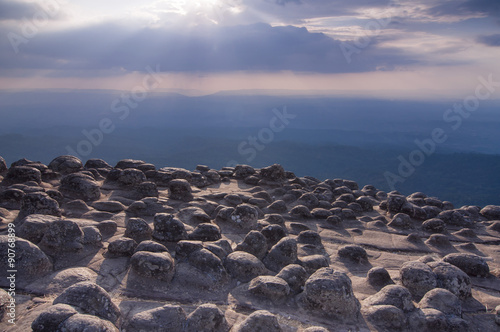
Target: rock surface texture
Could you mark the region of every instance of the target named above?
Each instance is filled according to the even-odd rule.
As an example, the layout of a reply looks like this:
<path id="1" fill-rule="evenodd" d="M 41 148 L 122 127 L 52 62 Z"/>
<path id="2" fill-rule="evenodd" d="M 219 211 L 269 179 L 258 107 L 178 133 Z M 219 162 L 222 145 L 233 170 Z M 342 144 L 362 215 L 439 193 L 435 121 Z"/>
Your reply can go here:
<path id="1" fill-rule="evenodd" d="M 216 170 L 201 164 L 194 170 L 156 166 L 140 160 L 124 159 L 112 166 L 100 158 L 83 161 L 71 156 L 60 156 L 47 165 L 23 159 L 9 165 L 0 157 L 0 284 L 0 331 L 33 331 L 37 332 L 88 331 L 270 332 L 373 331 L 500 331 L 500 206 L 456 206 L 419 192 L 406 196 L 397 192 L 384 193 L 371 185 L 360 186 L 351 180 L 298 177 L 277 164 L 259 169 L 244 164 Z M 16 303 L 14 326 L 10 303 Z"/>

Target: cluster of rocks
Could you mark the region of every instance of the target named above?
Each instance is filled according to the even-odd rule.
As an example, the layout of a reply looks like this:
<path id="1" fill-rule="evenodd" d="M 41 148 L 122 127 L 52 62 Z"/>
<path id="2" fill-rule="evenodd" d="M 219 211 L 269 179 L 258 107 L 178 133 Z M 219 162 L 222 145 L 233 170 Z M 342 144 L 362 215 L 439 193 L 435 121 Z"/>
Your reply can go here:
<path id="1" fill-rule="evenodd" d="M 487 226 L 488 231 L 500 233 L 500 206 L 466 206 L 455 209 L 451 203 L 417 193 L 406 197 L 397 192 L 386 193 L 368 185 L 360 189 L 356 182 L 338 179 L 321 181 L 312 177 L 299 177 L 277 165 L 256 169 L 245 164 L 216 170 L 200 165 L 193 171 L 177 168 L 162 168 L 137 160 L 121 160 L 113 167 L 101 159 L 92 159 L 83 164 L 77 157 L 60 156 L 47 165 L 22 159 L 8 167 L 0 156 L 0 222 L 11 222 L 16 231 L 16 266 L 19 276 L 18 287 L 30 289 L 37 278 L 50 276 L 71 266 L 71 262 L 97 255 L 124 265 L 124 282 L 106 286 L 108 291 L 94 281 L 72 282 L 30 325 L 36 331 L 283 331 L 283 325 L 275 311 L 293 308 L 314 317 L 352 326 L 367 325 L 381 331 L 470 331 L 471 325 L 463 316 L 462 305 L 472 299 L 473 280 L 492 277 L 487 259 L 475 253 L 454 252 L 448 235 L 454 230 L 452 237 L 470 239 L 477 237 L 480 226 Z M 121 311 L 113 294 L 146 294 L 148 287 L 195 294 L 228 293 L 242 306 L 263 309 L 230 323 L 219 305 L 205 303 L 190 311 L 184 306 L 170 303 L 130 315 Z M 371 248 L 348 241 L 336 243 L 332 252 L 331 237 L 326 245 L 321 229 L 343 234 L 362 235 L 365 230 L 382 231 L 390 234 L 403 235 L 412 246 L 439 253 L 441 257 L 429 255 L 403 264 L 393 277 L 383 266 L 372 267 Z M 351 272 L 357 270 L 366 274 L 364 284 L 374 291 L 369 296 L 357 297 Z M 3 260 L 0 264 L 0 286 L 7 286 L 5 273 L 8 269 Z M 9 241 L 8 235 L 0 235 L 0 250 L 7 252 Z M 303 331 L 328 331 L 317 325 Z M 240 183 L 246 190 L 234 190 L 231 183 Z M 477 250 L 471 241 L 465 249 Z"/>

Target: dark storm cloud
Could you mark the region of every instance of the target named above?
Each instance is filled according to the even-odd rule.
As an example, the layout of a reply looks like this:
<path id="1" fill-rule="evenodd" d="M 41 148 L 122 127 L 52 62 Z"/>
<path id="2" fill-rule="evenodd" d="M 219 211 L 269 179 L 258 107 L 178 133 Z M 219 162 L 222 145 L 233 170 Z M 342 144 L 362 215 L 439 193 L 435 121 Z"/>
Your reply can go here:
<path id="1" fill-rule="evenodd" d="M 341 43 L 321 33 L 311 33 L 307 29 L 290 26 L 275 27 L 261 23 L 251 25 L 227 27 L 207 26 L 182 30 L 150 29 L 133 30 L 114 24 L 106 24 L 75 30 L 41 35 L 27 43 L 21 56 L 13 56 L 4 52 L 0 56 L 0 61 L 8 68 L 28 68 L 74 70 L 108 70 L 114 68 L 123 68 L 129 71 L 143 71 L 148 66 L 159 65 L 162 71 L 184 71 L 219 72 L 240 70 L 257 71 L 273 71 L 288 70 L 306 72 L 338 73 L 371 71 L 379 68 L 390 69 L 396 66 L 413 62 L 396 50 L 378 50 L 375 42 L 352 56 L 358 60 L 348 64 L 340 47 Z"/>
<path id="2" fill-rule="evenodd" d="M 488 16 L 496 17 L 500 17 L 500 0 L 470 0 L 464 1 L 448 0 L 443 3 L 439 2 L 439 4 L 429 9 L 428 12 L 429 14 L 437 16 L 452 15 L 461 15 L 465 16 L 473 14 L 482 14 Z"/>
<path id="3" fill-rule="evenodd" d="M 479 36 L 477 39 L 478 42 L 488 46 L 491 46 L 500 47 L 500 34 L 492 34 L 494 35 L 489 35 Z"/>
<path id="4" fill-rule="evenodd" d="M 19 20 L 24 17 L 28 17 L 33 15 L 40 8 L 32 3 L 19 2 L 10 0 L 0 0 L 0 20 Z"/>

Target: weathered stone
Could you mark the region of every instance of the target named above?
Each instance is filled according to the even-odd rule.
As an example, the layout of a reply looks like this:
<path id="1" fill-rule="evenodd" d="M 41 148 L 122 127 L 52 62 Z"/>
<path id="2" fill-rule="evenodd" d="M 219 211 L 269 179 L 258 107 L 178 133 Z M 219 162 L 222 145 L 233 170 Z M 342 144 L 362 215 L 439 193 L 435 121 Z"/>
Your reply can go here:
<path id="1" fill-rule="evenodd" d="M 254 312 L 250 315 L 242 322 L 231 329 L 231 332 L 254 332 L 258 331 L 275 332 L 282 332 L 282 329 L 275 315 L 274 315 L 267 311 L 263 310 L 259 310 Z"/>
<path id="2" fill-rule="evenodd" d="M 408 289 L 402 286 L 396 285 L 388 285 L 383 288 L 377 293 L 367 298 L 363 302 L 363 306 L 387 305 L 391 305 L 396 307 L 400 309 L 405 312 L 413 311 L 415 307 L 412 301 L 412 296 Z"/>
<path id="3" fill-rule="evenodd" d="M 297 264 L 291 264 L 284 267 L 276 276 L 286 281 L 291 289 L 291 292 L 298 293 L 302 291 L 308 276 L 306 270 L 301 266 Z"/>
<path id="4" fill-rule="evenodd" d="M 481 257 L 473 254 L 461 253 L 453 253 L 444 257 L 443 261 L 451 264 L 456 266 L 466 273 L 471 276 L 487 277 L 489 274 L 489 267 L 486 261 Z"/>
<path id="5" fill-rule="evenodd" d="M 53 302 L 54 305 L 60 303 L 67 304 L 81 309 L 86 314 L 93 315 L 108 320 L 114 324 L 117 322 L 121 315 L 120 310 L 116 304 L 114 304 L 110 296 L 103 288 L 92 282 L 80 282 L 68 288 L 56 298 Z"/>
<path id="6" fill-rule="evenodd" d="M 216 305 L 212 304 L 202 304 L 187 317 L 186 332 L 226 332 L 229 330 L 229 326 L 225 318 L 224 314 Z"/>
<path id="7" fill-rule="evenodd" d="M 183 331 L 185 326 L 187 317 L 181 306 L 168 304 L 161 307 L 140 312 L 134 315 L 125 325 L 125 331 L 143 331 L 154 332 L 177 331 Z"/>
<path id="8" fill-rule="evenodd" d="M 70 317 L 78 313 L 78 311 L 71 306 L 66 304 L 57 304 L 50 307 L 39 314 L 32 323 L 31 326 L 33 332 L 51 332 L 58 331 L 60 324 Z"/>
<path id="9" fill-rule="evenodd" d="M 248 282 L 254 278 L 260 275 L 266 274 L 266 269 L 264 265 L 258 258 L 251 254 L 246 252 L 240 251 L 235 251 L 227 256 L 224 262 L 224 266 L 229 274 L 238 280 L 242 282 Z"/>
<path id="10" fill-rule="evenodd" d="M 157 213 L 154 218 L 154 227 L 153 238 L 160 241 L 168 241 L 175 242 L 187 239 L 187 232 L 184 225 L 181 221 L 177 219 L 171 214 L 161 213 Z"/>
<path id="11" fill-rule="evenodd" d="M 252 279 L 249 285 L 248 289 L 251 294 L 262 297 L 266 298 L 272 301 L 279 301 L 287 297 L 290 293 L 290 288 L 286 281 L 278 277 L 268 276 L 259 276 Z"/>
<path id="12" fill-rule="evenodd" d="M 436 276 L 430 267 L 424 263 L 415 261 L 411 261 L 404 264 L 400 270 L 400 276 L 403 287 L 404 286 L 410 291 L 413 296 L 415 300 L 419 300 L 429 291 L 435 288 L 437 284 Z"/>
<path id="13" fill-rule="evenodd" d="M 111 257 L 125 257 L 132 256 L 137 246 L 137 242 L 132 239 L 127 237 L 120 237 L 109 242 L 108 248 L 108 252 Z"/>
<path id="14" fill-rule="evenodd" d="M 51 198 L 45 193 L 30 193 L 26 195 L 22 198 L 20 210 L 18 218 L 24 218 L 29 215 L 36 214 L 52 215 L 60 217 L 62 214 L 57 201 Z"/>
<path id="15" fill-rule="evenodd" d="M 126 223 L 126 228 L 124 236 L 134 239 L 138 244 L 142 241 L 149 240 L 152 238 L 152 230 L 148 223 L 144 219 L 140 218 L 130 218 Z"/>
<path id="16" fill-rule="evenodd" d="M 79 226 L 73 221 L 66 219 L 58 219 L 49 223 L 40 242 L 40 247 L 45 250 L 47 249 L 52 252 L 62 253 L 65 252 L 74 252 L 83 249 L 83 233 Z"/>
<path id="17" fill-rule="evenodd" d="M 286 237 L 281 239 L 278 243 L 271 248 L 268 254 L 263 261 L 266 267 L 270 270 L 275 272 L 279 272 L 282 268 L 297 261 L 297 243 L 295 239 L 288 237 Z"/>
<path id="18" fill-rule="evenodd" d="M 351 320 L 356 318 L 359 312 L 360 305 L 353 293 L 351 280 L 345 273 L 336 271 L 331 268 L 324 267 L 320 269 L 308 278 L 305 284 L 303 293 L 301 295 L 302 304 L 308 309 L 318 314 L 340 320 Z"/>
<path id="19" fill-rule="evenodd" d="M 160 252 L 138 251 L 132 255 L 130 262 L 131 267 L 135 273 L 143 277 L 152 278 L 168 282 L 172 281 L 175 271 L 175 262 L 168 252 Z"/>
<path id="20" fill-rule="evenodd" d="M 263 259 L 267 253 L 267 249 L 268 245 L 266 237 L 260 232 L 256 231 L 250 231 L 245 237 L 242 243 L 238 244 L 235 251 L 244 251 L 249 253 L 255 256 L 259 259 Z"/>
<path id="21" fill-rule="evenodd" d="M 462 313 L 462 309 L 460 300 L 456 295 L 445 289 L 439 288 L 435 288 L 426 293 L 424 297 L 420 300 L 419 305 L 419 309 L 435 309 L 440 311 L 447 315 L 454 315 L 461 318 Z"/>
<path id="22" fill-rule="evenodd" d="M 187 201 L 189 201 L 193 199 L 192 190 L 190 185 L 188 181 L 183 179 L 176 179 L 169 182 L 170 198 L 174 200 Z"/>
<path id="23" fill-rule="evenodd" d="M 67 175 L 61 179 L 61 183 L 60 190 L 62 194 L 68 197 L 76 199 L 81 199 L 85 201 L 91 201 L 98 200 L 101 196 L 99 184 L 89 175 L 80 172 Z"/>

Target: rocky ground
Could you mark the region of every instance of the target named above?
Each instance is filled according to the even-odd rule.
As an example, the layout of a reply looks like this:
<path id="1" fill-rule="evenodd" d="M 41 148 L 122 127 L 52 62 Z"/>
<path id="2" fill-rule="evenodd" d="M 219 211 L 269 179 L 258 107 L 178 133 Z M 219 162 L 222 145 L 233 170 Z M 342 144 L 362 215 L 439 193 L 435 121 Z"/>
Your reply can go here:
<path id="1" fill-rule="evenodd" d="M 200 165 L 193 171 L 176 168 L 161 168 L 136 160 L 122 160 L 114 167 L 94 158 L 83 165 L 76 157 L 62 156 L 53 160 L 48 166 L 24 159 L 7 166 L 0 156 L 0 250 L 3 256 L 0 265 L 0 312 L 0 330 L 7 331 L 265 331 L 482 331 L 499 331 L 500 320 L 500 206 L 454 208 L 451 203 L 417 193 L 406 197 L 396 192 L 384 193 L 369 185 L 360 189 L 356 182 L 339 179 L 321 181 L 311 177 L 298 177 L 277 165 L 256 169 L 244 165 L 216 170 Z M 11 281 L 15 286 L 15 325 L 11 324 L 13 315 Z"/>

